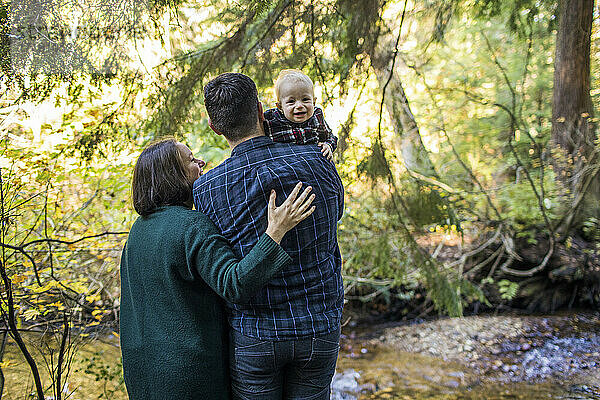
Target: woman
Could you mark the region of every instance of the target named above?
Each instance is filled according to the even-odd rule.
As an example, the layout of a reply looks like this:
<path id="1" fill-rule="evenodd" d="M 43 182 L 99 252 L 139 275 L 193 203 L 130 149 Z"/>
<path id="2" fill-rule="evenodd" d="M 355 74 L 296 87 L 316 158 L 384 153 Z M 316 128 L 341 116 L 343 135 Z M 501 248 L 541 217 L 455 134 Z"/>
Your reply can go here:
<path id="1" fill-rule="evenodd" d="M 195 159 L 189 148 L 173 139 L 165 139 L 149 146 L 142 152 L 135 165 L 132 184 L 133 207 L 140 215 L 131 228 L 121 259 L 121 301 L 120 336 L 125 382 L 131 399 L 229 399 L 228 367 L 226 349 L 227 326 L 221 297 L 232 302 L 243 302 L 275 276 L 290 259 L 278 244 L 286 232 L 314 211 L 309 187 L 299 196 L 301 182 L 280 207 L 275 207 L 275 193 L 271 193 L 268 206 L 268 227 L 252 250 L 240 262 L 235 258 L 227 242 L 209 219 L 200 212 L 192 210 L 192 185 L 201 173 L 203 162 Z"/>

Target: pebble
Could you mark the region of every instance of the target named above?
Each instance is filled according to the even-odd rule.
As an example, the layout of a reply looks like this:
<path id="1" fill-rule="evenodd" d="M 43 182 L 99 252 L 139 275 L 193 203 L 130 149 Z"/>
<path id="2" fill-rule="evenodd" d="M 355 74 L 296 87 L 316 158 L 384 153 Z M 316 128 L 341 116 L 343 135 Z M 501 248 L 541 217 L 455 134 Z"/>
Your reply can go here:
<path id="1" fill-rule="evenodd" d="M 448 387 L 454 388 L 458 388 L 460 385 L 460 383 L 458 381 L 453 380 L 446 382 L 444 385 Z"/>

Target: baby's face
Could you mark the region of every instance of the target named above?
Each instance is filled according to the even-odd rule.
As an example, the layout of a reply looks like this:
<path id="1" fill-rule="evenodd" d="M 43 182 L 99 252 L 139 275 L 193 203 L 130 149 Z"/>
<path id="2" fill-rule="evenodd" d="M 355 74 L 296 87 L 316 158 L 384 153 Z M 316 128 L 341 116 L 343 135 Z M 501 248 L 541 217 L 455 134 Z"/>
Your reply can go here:
<path id="1" fill-rule="evenodd" d="M 295 82 L 285 81 L 280 85 L 279 92 L 280 97 L 277 106 L 288 120 L 296 123 L 300 123 L 305 121 L 312 117 L 314 110 L 314 95 L 312 85 L 302 82 Z"/>

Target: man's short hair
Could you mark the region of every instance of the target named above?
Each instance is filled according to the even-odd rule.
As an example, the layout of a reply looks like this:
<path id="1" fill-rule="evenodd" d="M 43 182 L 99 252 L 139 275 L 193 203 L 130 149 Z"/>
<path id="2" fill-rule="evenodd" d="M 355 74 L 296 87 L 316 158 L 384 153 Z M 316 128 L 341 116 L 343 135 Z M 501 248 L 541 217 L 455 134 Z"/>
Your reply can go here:
<path id="1" fill-rule="evenodd" d="M 304 84 L 311 87 L 314 92 L 314 86 L 312 80 L 305 74 L 301 70 L 295 69 L 285 69 L 280 72 L 274 86 L 277 101 L 280 101 L 280 91 L 281 85 L 285 82 L 290 82 L 296 84 Z"/>
<path id="2" fill-rule="evenodd" d="M 228 139 L 234 141 L 244 138 L 254 133 L 257 126 L 258 116 L 258 95 L 256 85 L 250 77 L 240 73 L 223 73 L 206 84 L 204 88 L 204 101 L 207 112 L 215 129 L 222 134 Z"/>

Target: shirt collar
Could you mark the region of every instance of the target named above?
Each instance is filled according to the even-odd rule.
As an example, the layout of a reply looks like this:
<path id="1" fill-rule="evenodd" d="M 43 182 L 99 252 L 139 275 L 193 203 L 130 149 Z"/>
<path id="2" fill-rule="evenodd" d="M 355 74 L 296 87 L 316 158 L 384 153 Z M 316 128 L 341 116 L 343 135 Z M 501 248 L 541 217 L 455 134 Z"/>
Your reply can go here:
<path id="1" fill-rule="evenodd" d="M 231 157 L 238 156 L 242 154 L 250 151 L 257 148 L 265 147 L 273 143 L 273 142 L 269 137 L 265 136 L 259 136 L 247 140 L 235 146 L 231 152 Z"/>
<path id="2" fill-rule="evenodd" d="M 284 115 L 278 108 L 274 108 L 273 110 L 273 114 L 272 114 L 274 117 L 275 118 L 282 121 L 290 122 L 292 121 L 287 120 Z"/>

